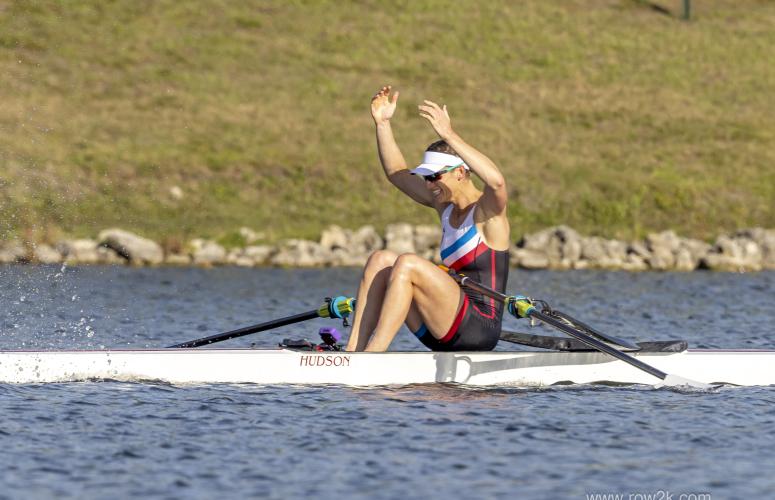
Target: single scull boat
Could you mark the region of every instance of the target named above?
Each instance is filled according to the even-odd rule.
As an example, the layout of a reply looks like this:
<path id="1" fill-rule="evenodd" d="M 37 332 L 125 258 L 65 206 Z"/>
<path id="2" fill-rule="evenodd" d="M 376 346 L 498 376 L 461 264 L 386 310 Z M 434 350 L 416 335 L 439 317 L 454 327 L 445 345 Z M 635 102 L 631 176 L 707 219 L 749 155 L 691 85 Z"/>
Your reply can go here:
<path id="1" fill-rule="evenodd" d="M 568 383 L 655 384 L 655 379 L 649 374 L 601 352 L 549 352 L 527 351 L 492 352 L 413 352 L 355 353 L 336 351 L 317 352 L 292 349 L 175 349 L 52 351 L 0 351 L 0 383 L 39 383 L 95 380 L 158 381 L 177 384 L 229 383 L 282 384 L 336 384 L 356 386 L 419 384 L 444 382 L 481 386 L 505 385 L 526 386 L 543 386 Z M 775 384 L 775 350 L 689 350 L 679 352 L 655 352 L 633 353 L 635 357 L 665 372 L 674 372 L 703 383 L 723 383 L 743 386 Z"/>
<path id="2" fill-rule="evenodd" d="M 569 335 L 573 339 L 503 332 L 501 340 L 548 350 L 485 352 L 418 352 L 356 353 L 340 351 L 339 334 L 334 328 L 320 329 L 323 344 L 316 346 L 308 342 L 285 341 L 279 349 L 193 349 L 198 347 L 320 317 L 342 319 L 345 325 L 355 306 L 354 299 L 342 297 L 328 298 L 319 309 L 174 345 L 165 349 L 55 351 L 0 351 L 0 383 L 40 383 L 96 380 L 157 381 L 178 384 L 224 383 L 285 384 L 338 384 L 352 386 L 371 386 L 440 383 L 455 383 L 478 386 L 506 385 L 521 386 L 542 386 L 577 383 L 684 385 L 710 389 L 711 384 L 754 385 L 775 385 L 775 350 L 688 349 L 684 341 L 673 341 L 635 343 L 602 333 L 541 301 L 535 301 L 523 296 L 506 296 L 460 275 L 453 275 L 460 284 L 505 302 L 510 313 L 517 317 L 537 319 Z"/>

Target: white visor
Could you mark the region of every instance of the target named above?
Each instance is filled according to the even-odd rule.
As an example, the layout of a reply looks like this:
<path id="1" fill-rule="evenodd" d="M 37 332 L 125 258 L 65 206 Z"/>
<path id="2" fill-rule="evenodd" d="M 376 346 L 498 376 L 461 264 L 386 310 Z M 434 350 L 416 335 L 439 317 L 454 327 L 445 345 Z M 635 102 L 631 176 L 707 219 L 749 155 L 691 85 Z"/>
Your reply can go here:
<path id="1" fill-rule="evenodd" d="M 411 174 L 424 176 L 433 174 L 448 167 L 454 167 L 463 166 L 468 170 L 469 168 L 461 158 L 457 156 L 439 152 L 426 151 L 424 154 L 423 163 L 410 171 Z"/>

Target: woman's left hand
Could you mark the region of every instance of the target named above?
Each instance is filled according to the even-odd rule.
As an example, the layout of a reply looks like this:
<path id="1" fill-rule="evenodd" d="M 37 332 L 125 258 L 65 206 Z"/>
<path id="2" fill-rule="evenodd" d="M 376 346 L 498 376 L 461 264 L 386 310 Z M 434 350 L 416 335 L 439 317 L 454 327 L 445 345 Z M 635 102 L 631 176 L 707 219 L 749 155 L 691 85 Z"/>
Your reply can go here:
<path id="1" fill-rule="evenodd" d="M 424 104 L 418 106 L 421 116 L 429 121 L 433 128 L 440 137 L 442 139 L 446 140 L 454 134 L 451 126 L 451 122 L 446 105 L 440 107 L 435 103 L 428 100 L 424 100 Z"/>

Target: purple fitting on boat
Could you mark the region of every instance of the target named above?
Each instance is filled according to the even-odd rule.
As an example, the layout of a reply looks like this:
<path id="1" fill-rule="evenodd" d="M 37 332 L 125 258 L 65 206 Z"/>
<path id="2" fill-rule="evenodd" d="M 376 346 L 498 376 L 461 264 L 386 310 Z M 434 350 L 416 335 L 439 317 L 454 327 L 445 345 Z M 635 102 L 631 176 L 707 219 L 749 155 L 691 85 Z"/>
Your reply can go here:
<path id="1" fill-rule="evenodd" d="M 321 338 L 326 344 L 333 345 L 341 340 L 341 333 L 334 327 L 322 327 L 318 332 Z"/>

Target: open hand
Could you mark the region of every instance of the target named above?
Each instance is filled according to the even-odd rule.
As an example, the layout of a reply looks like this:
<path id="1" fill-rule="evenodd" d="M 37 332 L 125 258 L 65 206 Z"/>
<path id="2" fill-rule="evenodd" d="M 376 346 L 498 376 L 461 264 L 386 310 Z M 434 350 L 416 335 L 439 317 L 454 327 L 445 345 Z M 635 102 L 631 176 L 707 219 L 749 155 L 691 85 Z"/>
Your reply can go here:
<path id="1" fill-rule="evenodd" d="M 371 101 L 371 110 L 372 116 L 376 124 L 389 121 L 392 117 L 395 111 L 399 93 L 397 90 L 393 95 L 391 100 L 390 95 L 392 86 L 388 85 L 382 87 L 374 96 Z"/>
<path id="2" fill-rule="evenodd" d="M 446 105 L 440 107 L 435 103 L 428 100 L 424 100 L 424 104 L 418 106 L 421 116 L 429 121 L 433 128 L 440 137 L 442 139 L 448 139 L 453 133 L 451 122 Z"/>

